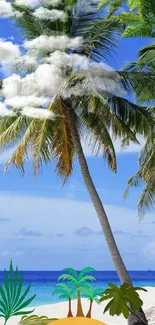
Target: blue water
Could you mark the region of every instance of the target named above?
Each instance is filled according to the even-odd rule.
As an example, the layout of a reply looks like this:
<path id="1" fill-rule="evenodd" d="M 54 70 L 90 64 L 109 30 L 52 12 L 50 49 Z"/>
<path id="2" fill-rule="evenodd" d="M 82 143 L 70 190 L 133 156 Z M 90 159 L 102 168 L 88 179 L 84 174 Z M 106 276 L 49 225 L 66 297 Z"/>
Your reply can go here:
<path id="1" fill-rule="evenodd" d="M 62 272 L 56 271 L 25 271 L 21 273 L 24 275 L 24 279 L 25 287 L 30 283 L 31 287 L 30 295 L 36 294 L 36 298 L 31 304 L 33 307 L 37 306 L 59 302 L 61 302 L 57 296 L 51 296 L 54 290 L 59 276 Z M 139 286 L 143 287 L 150 286 L 155 287 L 155 271 L 129 271 L 130 275 L 133 282 L 134 286 Z M 107 287 L 109 282 L 116 283 L 114 284 L 119 284 L 118 276 L 115 271 L 97 271 L 90 274 L 96 277 L 96 281 L 91 283 L 95 287 L 100 287 L 104 289 Z M 0 272 L 0 284 L 4 283 L 3 282 L 3 272 Z"/>

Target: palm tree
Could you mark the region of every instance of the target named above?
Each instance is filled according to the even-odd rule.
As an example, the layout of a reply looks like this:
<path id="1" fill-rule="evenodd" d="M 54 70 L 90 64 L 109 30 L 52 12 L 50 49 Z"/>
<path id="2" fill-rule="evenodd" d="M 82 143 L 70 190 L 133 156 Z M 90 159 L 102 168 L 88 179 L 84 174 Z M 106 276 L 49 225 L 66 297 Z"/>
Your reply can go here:
<path id="1" fill-rule="evenodd" d="M 101 296 L 102 298 L 103 296 L 103 290 L 102 288 L 98 288 L 94 289 L 93 288 L 89 283 L 88 286 L 84 291 L 86 292 L 81 296 L 84 298 L 89 300 L 90 302 L 90 306 L 88 312 L 86 316 L 87 318 L 91 318 L 92 310 L 92 308 L 93 302 L 100 303 Z"/>
<path id="2" fill-rule="evenodd" d="M 35 174 L 39 171 L 43 163 L 48 164 L 53 159 L 57 162 L 56 169 L 59 175 L 65 182 L 72 173 L 74 157 L 78 158 L 84 182 L 100 222 L 114 263 L 121 282 L 127 282 L 132 285 L 130 277 L 124 264 L 117 246 L 104 208 L 91 176 L 81 143 L 81 138 L 86 134 L 94 151 L 102 150 L 103 155 L 112 171 L 116 173 L 117 167 L 115 150 L 110 131 L 115 138 L 121 138 L 123 146 L 131 141 L 138 142 L 136 137 L 137 133 L 147 137 L 152 125 L 152 118 L 147 110 L 134 104 L 125 98 L 117 96 L 125 90 L 130 92 L 135 84 L 142 90 L 144 86 L 150 88 L 155 79 L 154 74 L 144 73 L 133 73 L 108 71 L 102 62 L 111 56 L 118 36 L 120 26 L 117 22 L 102 18 L 102 15 L 96 14 L 97 7 L 92 0 L 82 3 L 75 0 L 51 0 L 49 6 L 46 0 L 36 9 L 16 0 L 11 3 L 14 16 L 23 33 L 25 32 L 27 40 L 23 45 L 25 52 L 15 58 L 11 56 L 7 65 L 14 60 L 14 69 L 18 70 L 18 75 L 13 75 L 10 79 L 6 78 L 2 83 L 3 117 L 0 118 L 0 145 L 2 150 L 11 145 L 17 144 L 15 151 L 7 163 L 6 169 L 12 162 L 20 171 L 24 172 L 24 162 L 25 158 L 32 160 Z"/>
<path id="3" fill-rule="evenodd" d="M 112 18 L 116 20 L 118 20 L 125 25 L 125 30 L 123 34 L 123 37 L 153 37 L 155 36 L 154 32 L 155 22 L 155 9 L 154 0 L 152 0 L 148 1 L 146 6 L 146 0 L 138 0 L 140 1 L 135 0 L 129 1 L 131 0 L 119 0 L 115 1 L 111 0 L 101 0 L 98 6 L 99 10 L 100 9 L 104 7 L 108 4 L 109 6 L 108 15 L 109 17 L 115 14 Z M 122 6 L 122 11 L 117 16 L 117 12 Z M 124 5 L 124 3 L 126 3 L 128 7 L 129 8 L 125 10 Z"/>
<path id="4" fill-rule="evenodd" d="M 151 135 L 148 138 L 145 144 L 140 153 L 139 160 L 139 168 L 138 172 L 129 179 L 128 184 L 127 190 L 125 191 L 124 196 L 126 198 L 128 194 L 130 187 L 136 187 L 143 183 L 145 184 L 143 191 L 139 199 L 138 206 L 138 210 L 140 218 L 142 218 L 145 214 L 148 211 L 155 206 L 155 139 L 155 131 L 153 131 Z M 151 107 L 153 108 L 149 110 L 153 112 L 154 117 L 154 107 Z"/>
<path id="5" fill-rule="evenodd" d="M 104 313 L 108 311 L 109 311 L 110 315 L 112 316 L 116 315 L 118 316 L 122 314 L 127 320 L 129 316 L 129 312 L 133 316 L 138 318 L 139 322 L 138 324 L 147 324 L 147 322 L 146 322 L 137 315 L 136 316 L 136 311 L 138 307 L 143 305 L 143 301 L 141 300 L 137 291 L 140 290 L 147 292 L 147 290 L 143 288 L 139 287 L 132 287 L 131 289 L 127 283 L 121 284 L 120 288 L 113 284 L 114 283 L 109 283 L 109 288 L 108 288 L 103 292 L 103 296 L 100 300 L 100 302 L 108 300 L 109 301 L 104 310 Z"/>
<path id="6" fill-rule="evenodd" d="M 143 217 L 148 210 L 149 212 L 151 208 L 155 206 L 155 139 L 155 130 L 153 129 L 146 141 L 144 146 L 141 151 L 139 157 L 139 168 L 138 172 L 129 179 L 128 184 L 127 190 L 125 192 L 124 197 L 127 197 L 130 187 L 136 187 L 143 183 L 144 185 L 144 189 L 139 199 L 138 204 L 138 208 L 139 216 Z M 132 62 L 124 69 L 127 71 L 136 73 L 142 71 L 151 73 L 155 73 L 155 47 L 154 43 L 143 48 L 139 52 L 138 59 L 136 62 Z M 135 92 L 136 96 L 142 104 L 143 103 L 148 102 L 152 105 L 155 100 L 155 83 L 149 90 L 144 88 L 144 90 L 141 94 L 139 91 L 139 87 L 135 85 Z M 147 109 L 151 113 L 155 124 L 155 107 L 152 106 Z"/>
<path id="7" fill-rule="evenodd" d="M 145 0 L 141 0 L 137 2 L 136 0 L 130 1 L 126 0 L 127 5 L 128 3 L 129 10 L 121 13 L 117 16 L 117 10 L 121 8 L 123 4 L 122 0 L 115 1 L 111 0 L 102 0 L 99 4 L 98 8 L 101 8 L 109 4 L 109 10 L 108 14 L 112 20 L 116 20 L 123 24 L 125 29 L 122 35 L 124 37 L 154 37 L 155 35 L 154 31 L 155 25 L 155 7 L 154 2 L 155 1 L 151 0 L 147 3 L 147 7 Z M 138 204 L 138 211 L 140 217 L 144 216 L 145 212 L 149 210 L 155 205 L 155 172 L 154 168 L 155 162 L 155 152 L 154 131 L 148 138 L 144 147 L 141 151 L 139 159 L 139 170 L 134 176 L 129 179 L 128 183 L 128 187 L 126 191 L 124 196 L 126 197 L 130 186 L 137 186 L 143 182 L 144 182 L 145 186 L 144 190 L 141 195 Z M 138 56 L 138 60 L 136 62 L 132 62 L 124 69 L 127 71 L 134 72 L 135 73 L 143 71 L 144 72 L 155 73 L 155 42 L 146 46 L 139 50 Z M 135 94 L 138 100 L 142 103 L 149 102 L 152 104 L 155 100 L 155 84 L 154 82 L 150 88 L 144 85 L 143 92 L 142 92 L 138 85 L 134 85 Z M 154 117 L 154 106 L 150 109 L 152 113 Z"/>
<path id="8" fill-rule="evenodd" d="M 81 300 L 81 291 L 82 291 L 88 287 L 88 283 L 85 282 L 88 281 L 92 281 L 96 279 L 92 276 L 86 274 L 90 272 L 95 270 L 94 269 L 90 267 L 86 267 L 78 274 L 75 270 L 71 268 L 67 268 L 63 270 L 63 271 L 67 273 L 63 273 L 58 279 L 58 281 L 62 279 L 64 280 L 68 280 L 70 284 L 71 285 L 75 286 L 77 293 L 78 300 L 77 301 L 77 313 L 76 317 L 84 317 Z"/>
<path id="9" fill-rule="evenodd" d="M 58 288 L 55 289 L 53 293 L 54 296 L 55 294 L 59 295 L 60 300 L 61 299 L 69 300 L 68 301 L 69 306 L 68 313 L 67 317 L 73 317 L 71 305 L 71 301 L 72 299 L 76 299 L 77 298 L 76 289 L 74 288 L 75 289 L 71 289 L 66 285 L 68 284 L 63 283 L 59 283 L 57 284 Z"/>

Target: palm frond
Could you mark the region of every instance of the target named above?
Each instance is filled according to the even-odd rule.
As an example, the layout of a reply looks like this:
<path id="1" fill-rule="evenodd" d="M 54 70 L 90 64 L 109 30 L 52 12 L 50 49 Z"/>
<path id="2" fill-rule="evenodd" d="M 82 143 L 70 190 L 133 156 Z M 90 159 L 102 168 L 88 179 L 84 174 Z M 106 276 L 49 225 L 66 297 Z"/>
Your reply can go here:
<path id="1" fill-rule="evenodd" d="M 91 58 L 96 61 L 109 60 L 109 58 L 114 58 L 114 56 L 119 43 L 119 37 L 122 30 L 122 25 L 116 21 L 112 21 L 104 18 L 100 18 L 90 26 L 87 30 L 83 30 L 82 34 L 85 40 L 85 47 L 83 53 Z"/>
<path id="2" fill-rule="evenodd" d="M 108 5 L 109 5 L 108 16 L 110 16 L 114 13 L 119 9 L 120 9 L 120 8 L 124 2 L 124 0 L 110 0 L 112 1 L 106 0 L 101 0 L 98 6 L 98 9 L 100 9 Z"/>
<path id="3" fill-rule="evenodd" d="M 24 172 L 24 159 L 27 158 L 28 160 L 28 149 L 30 148 L 29 146 L 31 143 L 32 139 L 34 135 L 35 125 L 35 120 L 32 120 L 28 126 L 20 141 L 11 157 L 7 162 L 5 165 L 5 169 L 6 169 L 11 165 L 9 164 L 14 164 L 23 174 Z"/>
<path id="4" fill-rule="evenodd" d="M 57 106 L 58 117 L 55 119 L 54 124 L 54 130 L 52 148 L 53 153 L 58 162 L 57 161 L 56 169 L 58 173 L 59 177 L 60 176 L 66 180 L 71 174 L 73 166 L 73 159 L 75 154 L 75 150 L 73 141 L 71 133 L 70 126 L 66 104 L 59 98 L 56 104 Z"/>
<path id="5" fill-rule="evenodd" d="M 83 122 L 86 126 L 86 130 L 88 130 L 88 134 L 90 141 L 89 140 L 89 145 L 93 152 L 103 152 L 103 157 L 104 155 L 105 160 L 107 160 L 108 164 L 112 171 L 116 172 L 117 168 L 116 157 L 114 146 L 110 135 L 108 130 L 106 126 L 98 116 L 94 113 L 89 113 L 86 111 L 81 112 L 81 117 Z"/>
<path id="6" fill-rule="evenodd" d="M 7 146 L 12 145 L 17 142 L 17 141 L 26 128 L 28 124 L 28 121 L 25 116 L 19 115 L 15 116 L 5 116 L 0 118 L 0 143 L 1 149 L 5 149 Z"/>
<path id="7" fill-rule="evenodd" d="M 63 269 L 63 272 L 66 272 L 70 274 L 74 277 L 75 277 L 76 281 L 78 278 L 78 274 L 76 270 L 72 268 L 67 268 Z"/>
<path id="8" fill-rule="evenodd" d="M 88 273 L 95 271 L 95 269 L 91 267 L 85 267 L 86 268 L 82 269 L 82 271 L 80 271 L 79 275 L 79 279 L 80 281 L 83 277 L 84 276 Z"/>
<path id="9" fill-rule="evenodd" d="M 144 146 L 143 147 L 140 153 L 139 158 L 139 169 L 137 173 L 129 179 L 127 189 L 124 195 L 126 197 L 128 194 L 130 187 L 136 187 L 140 185 L 141 183 L 144 184 L 144 188 L 141 196 L 140 197 L 138 204 L 138 208 L 139 216 L 142 217 L 145 215 L 146 211 L 150 210 L 154 205 L 155 201 L 155 154 L 154 129 L 153 129 L 148 136 Z M 148 110 L 152 116 L 154 120 L 154 107 L 152 107 Z"/>
<path id="10" fill-rule="evenodd" d="M 19 277 L 18 269 L 16 267 L 16 271 L 14 274 L 12 263 L 11 261 L 10 266 L 9 274 L 5 269 L 4 274 L 4 286 L 0 285 L 0 292 L 1 298 L 0 303 L 1 313 L 1 317 L 2 317 L 7 321 L 10 317 L 20 315 L 27 315 L 33 312 L 33 310 L 29 310 L 23 311 L 24 307 L 25 308 L 32 302 L 36 295 L 33 296 L 29 298 L 26 298 L 30 290 L 30 284 L 23 292 L 23 277 Z"/>

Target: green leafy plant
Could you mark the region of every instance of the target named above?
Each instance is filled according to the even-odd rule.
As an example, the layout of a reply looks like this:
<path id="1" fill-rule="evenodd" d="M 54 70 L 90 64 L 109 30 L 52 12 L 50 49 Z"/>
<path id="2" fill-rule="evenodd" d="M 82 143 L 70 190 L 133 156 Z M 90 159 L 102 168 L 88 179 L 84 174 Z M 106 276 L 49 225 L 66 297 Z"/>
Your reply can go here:
<path id="1" fill-rule="evenodd" d="M 127 320 L 129 316 L 129 313 L 131 313 L 138 318 L 141 322 L 142 323 L 146 325 L 147 323 L 139 317 L 136 313 L 137 309 L 143 306 L 143 302 L 140 298 L 138 293 L 137 292 L 138 290 L 142 290 L 146 292 L 147 292 L 147 290 L 143 288 L 139 287 L 129 287 L 128 283 L 125 283 L 120 286 L 120 288 L 115 285 L 111 283 L 108 284 L 110 288 L 106 289 L 103 293 L 104 295 L 100 300 L 100 302 L 107 300 L 110 300 L 106 306 L 104 310 L 104 313 L 108 311 L 109 311 L 110 315 L 112 316 L 116 315 L 118 316 L 122 314 Z"/>
<path id="2" fill-rule="evenodd" d="M 26 298 L 30 290 L 30 285 L 23 291 L 24 276 L 19 277 L 18 269 L 16 266 L 16 270 L 14 273 L 12 263 L 11 261 L 10 265 L 9 274 L 5 269 L 4 272 L 4 286 L 0 285 L 0 293 L 1 297 L 0 304 L 0 317 L 2 317 L 5 319 L 4 324 L 5 325 L 10 317 L 14 316 L 23 315 L 27 315 L 33 312 L 35 310 L 29 310 L 23 311 L 23 309 L 29 305 L 32 302 L 36 295 L 34 295 L 31 297 L 27 299 Z"/>
<path id="3" fill-rule="evenodd" d="M 98 6 L 98 10 L 108 5 L 109 6 L 108 17 L 112 22 L 116 21 L 122 24 L 123 30 L 122 37 L 155 37 L 155 0 L 101 0 Z M 155 206 L 155 151 L 154 130 L 147 139 L 145 144 L 140 153 L 139 160 L 139 171 L 129 179 L 127 191 L 125 193 L 124 197 L 127 196 L 129 187 L 136 187 L 144 183 L 144 189 L 138 201 L 138 212 L 140 217 L 143 217 L 145 213 Z M 139 50 L 137 61 L 129 63 L 125 68 L 128 73 L 132 73 L 138 76 L 142 72 L 145 74 L 155 75 L 155 42 L 151 43 Z M 143 85 L 143 90 L 139 88 L 139 86 L 137 82 L 133 84 L 135 95 L 139 103 L 143 104 L 148 103 L 152 104 L 155 100 L 155 83 L 149 84 L 149 80 L 147 86 Z M 152 111 L 153 118 L 155 109 L 153 105 L 152 107 L 149 107 L 148 111 Z M 117 13 L 118 9 L 122 9 L 120 13 Z"/>
<path id="4" fill-rule="evenodd" d="M 60 300 L 61 299 L 69 300 L 68 301 L 69 306 L 68 313 L 67 317 L 73 317 L 71 306 L 71 301 L 72 299 L 76 299 L 78 298 L 77 296 L 77 292 L 76 288 L 71 289 L 66 285 L 68 284 L 62 283 L 58 283 L 57 286 L 58 288 L 55 289 L 53 293 L 54 296 L 55 294 L 59 295 Z"/>
<path id="5" fill-rule="evenodd" d="M 49 318 L 45 316 L 40 316 L 40 317 L 36 315 L 32 315 L 30 316 L 23 316 L 19 324 L 20 325 L 46 325 L 53 321 L 57 320 L 57 318 Z"/>
<path id="6" fill-rule="evenodd" d="M 116 15 L 112 18 L 124 24 L 125 26 L 125 30 L 123 34 L 123 37 L 135 37 L 139 36 L 146 37 L 154 37 L 155 35 L 154 29 L 155 25 L 155 4 L 154 0 L 148 0 L 150 1 L 144 0 L 101 0 L 101 1 L 98 6 L 98 10 L 105 6 L 109 5 L 108 17 L 110 17 L 114 14 Z M 121 13 L 117 16 L 117 12 L 121 7 L 122 9 Z M 124 7 L 124 3 L 126 3 L 126 8 Z"/>
<path id="7" fill-rule="evenodd" d="M 81 300 L 81 291 L 84 291 L 88 286 L 87 280 L 88 281 L 93 281 L 97 280 L 92 276 L 87 274 L 93 271 L 95 271 L 95 269 L 90 267 L 86 267 L 80 272 L 79 273 L 77 272 L 72 268 L 67 268 L 62 271 L 66 272 L 62 274 L 58 279 L 58 281 L 62 280 L 69 281 L 69 284 L 74 286 L 76 290 L 78 299 L 77 302 L 77 317 L 84 317 Z"/>
<path id="8" fill-rule="evenodd" d="M 102 288 L 98 288 L 92 289 L 94 288 L 90 285 L 92 284 L 87 284 L 87 288 L 84 289 L 85 293 L 81 295 L 83 296 L 82 297 L 89 300 L 90 302 L 90 306 L 88 312 L 86 316 L 87 318 L 91 318 L 93 302 L 100 303 L 100 299 L 103 295 L 103 290 Z"/>

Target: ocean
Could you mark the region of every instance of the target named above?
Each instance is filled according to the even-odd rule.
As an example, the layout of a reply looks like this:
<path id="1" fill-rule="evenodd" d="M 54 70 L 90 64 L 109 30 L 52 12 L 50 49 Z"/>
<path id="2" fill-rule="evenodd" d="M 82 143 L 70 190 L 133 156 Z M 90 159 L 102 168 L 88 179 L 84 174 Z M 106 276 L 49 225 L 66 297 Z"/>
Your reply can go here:
<path id="1" fill-rule="evenodd" d="M 58 277 L 63 273 L 59 271 L 25 271 L 21 273 L 24 275 L 24 286 L 31 284 L 30 296 L 36 294 L 36 299 L 30 304 L 35 307 L 42 305 L 50 304 L 60 302 L 60 299 L 56 296 L 51 296 L 56 286 L 57 281 Z M 133 282 L 134 286 L 146 287 L 150 286 L 155 288 L 155 271 L 129 271 L 130 275 Z M 116 271 L 97 271 L 91 273 L 96 279 L 96 281 L 90 283 L 95 287 L 100 287 L 104 289 L 107 287 L 109 282 L 119 285 L 119 280 Z M 3 272 L 0 272 L 0 284 L 3 284 Z"/>

